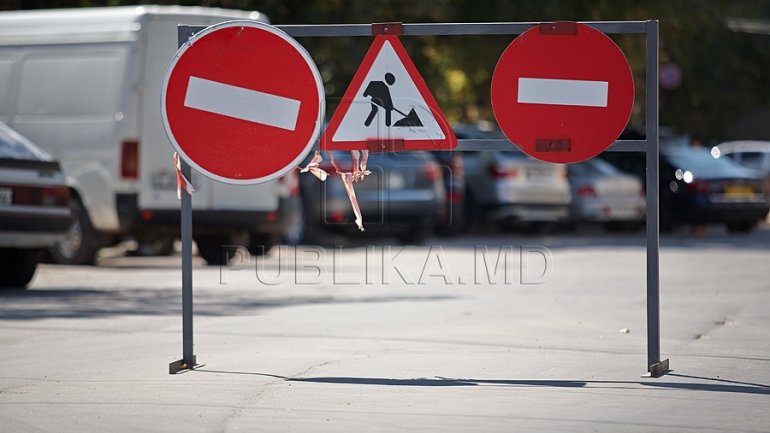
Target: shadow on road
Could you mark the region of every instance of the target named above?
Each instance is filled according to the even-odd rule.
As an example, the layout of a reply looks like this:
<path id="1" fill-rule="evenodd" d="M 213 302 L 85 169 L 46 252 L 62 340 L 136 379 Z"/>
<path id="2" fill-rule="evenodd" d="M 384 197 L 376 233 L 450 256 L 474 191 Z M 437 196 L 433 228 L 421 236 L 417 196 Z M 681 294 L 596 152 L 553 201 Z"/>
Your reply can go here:
<path id="1" fill-rule="evenodd" d="M 581 248 L 632 247 L 645 248 L 646 244 L 645 232 L 636 233 L 599 234 L 591 233 L 565 233 L 550 235 L 526 235 L 526 234 L 486 236 L 468 238 L 464 237 L 445 239 L 435 239 L 443 242 L 436 242 L 444 247 L 471 248 L 477 245 L 497 246 L 504 245 L 542 245 L 550 249 Z M 713 230 L 704 235 L 695 236 L 687 232 L 680 232 L 662 235 L 660 239 L 660 247 L 665 248 L 697 248 L 701 249 L 716 248 L 759 250 L 770 250 L 770 229 L 763 228 L 750 234 L 730 234 L 717 230 Z"/>
<path id="2" fill-rule="evenodd" d="M 118 289 L 104 290 L 67 287 L 48 290 L 0 291 L 0 319 L 9 320 L 32 320 L 52 318 L 94 318 L 124 315 L 179 315 L 181 294 L 179 289 Z M 448 296 L 375 296 L 353 297 L 321 296 L 297 296 L 274 298 L 261 298 L 232 293 L 224 294 L 203 292 L 196 295 L 195 315 L 200 316 L 231 316 L 257 313 L 261 310 L 305 305 L 440 301 L 455 298 Z"/>
<path id="3" fill-rule="evenodd" d="M 421 387 L 501 386 L 518 387 L 590 388 L 629 389 L 639 389 L 643 387 L 713 392 L 770 395 L 770 385 L 736 381 L 718 378 L 703 377 L 669 372 L 666 376 L 687 379 L 693 379 L 700 382 L 665 382 L 665 379 L 653 379 L 649 381 L 611 381 L 593 380 L 589 381 L 567 380 L 529 380 L 507 379 L 475 379 L 439 377 L 402 379 L 375 377 L 289 377 L 267 373 L 228 371 L 201 369 L 196 369 L 195 372 L 208 373 L 258 376 L 281 379 L 290 382 L 297 382 L 331 384 Z"/>
<path id="4" fill-rule="evenodd" d="M 737 393 L 770 395 L 770 386 L 747 383 L 740 385 L 733 385 L 706 383 L 664 382 L 599 381 L 544 380 L 498 380 L 476 379 L 427 378 L 405 379 L 338 377 L 317 377 L 313 378 L 291 378 L 286 380 L 294 382 L 330 383 L 339 384 L 375 385 L 398 386 L 477 386 L 482 385 L 528 387 L 547 387 L 570 388 L 595 387 L 618 389 L 637 389 L 639 385 L 652 387 L 701 391 Z M 719 379 L 699 378 L 699 379 L 720 381 Z M 740 383 L 742 382 L 727 381 L 733 383 Z M 682 377 L 693 377 L 691 376 L 678 376 Z"/>

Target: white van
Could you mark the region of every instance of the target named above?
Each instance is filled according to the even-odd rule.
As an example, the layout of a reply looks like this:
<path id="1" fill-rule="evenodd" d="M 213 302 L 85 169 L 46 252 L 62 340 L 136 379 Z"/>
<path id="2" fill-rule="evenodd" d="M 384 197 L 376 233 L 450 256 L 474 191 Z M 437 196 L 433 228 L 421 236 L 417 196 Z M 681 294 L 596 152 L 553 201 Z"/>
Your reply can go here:
<path id="1" fill-rule="evenodd" d="M 162 125 L 160 110 L 160 94 L 165 71 L 178 46 L 177 24 L 209 25 L 233 19 L 267 20 L 262 13 L 211 8 L 168 6 L 131 6 L 122 7 L 0 12 L 0 120 L 31 139 L 61 162 L 73 192 L 74 211 L 78 217 L 67 239 L 51 252 L 57 262 L 75 264 L 92 263 L 98 249 L 126 234 L 134 235 L 139 241 L 173 240 L 179 228 L 179 203 L 176 196 L 176 179 L 172 159 L 173 151 Z M 220 245 L 249 242 L 269 246 L 295 222 L 298 204 L 296 174 L 292 173 L 276 181 L 256 186 L 230 186 L 193 174 L 192 181 L 196 189 L 193 199 L 194 236 L 202 256 L 211 264 L 220 261 Z"/>

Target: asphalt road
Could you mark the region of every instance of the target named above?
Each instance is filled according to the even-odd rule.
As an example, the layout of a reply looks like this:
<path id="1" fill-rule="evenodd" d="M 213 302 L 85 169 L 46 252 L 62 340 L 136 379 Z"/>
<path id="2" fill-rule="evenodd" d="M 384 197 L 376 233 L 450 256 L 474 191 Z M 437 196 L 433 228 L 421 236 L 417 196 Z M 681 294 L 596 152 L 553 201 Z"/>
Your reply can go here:
<path id="1" fill-rule="evenodd" d="M 0 432 L 210 431 L 373 432 L 400 431 L 640 431 L 770 431 L 770 229 L 746 236 L 730 236 L 715 230 L 697 238 L 683 233 L 661 240 L 661 299 L 662 355 L 671 360 L 672 373 L 658 379 L 639 378 L 646 368 L 645 303 L 645 252 L 642 234 L 612 235 L 600 234 L 530 236 L 493 234 L 432 241 L 432 246 L 406 248 L 358 245 L 337 249 L 306 248 L 273 250 L 270 256 L 224 269 L 206 266 L 197 258 L 194 278 L 196 355 L 203 366 L 192 372 L 169 376 L 168 364 L 181 356 L 180 277 L 178 256 L 159 258 L 122 257 L 113 251 L 101 259 L 98 267 L 42 266 L 30 290 L 0 293 Z"/>

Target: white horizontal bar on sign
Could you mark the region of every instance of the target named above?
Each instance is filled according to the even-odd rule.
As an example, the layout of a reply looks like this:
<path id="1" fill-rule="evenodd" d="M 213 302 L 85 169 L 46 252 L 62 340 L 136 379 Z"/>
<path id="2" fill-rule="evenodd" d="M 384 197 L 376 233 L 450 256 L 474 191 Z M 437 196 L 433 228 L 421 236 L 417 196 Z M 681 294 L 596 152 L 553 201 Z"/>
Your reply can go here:
<path id="1" fill-rule="evenodd" d="M 191 108 L 292 131 L 295 130 L 300 108 L 301 101 L 285 97 L 191 76 L 189 80 L 184 105 Z"/>
<path id="2" fill-rule="evenodd" d="M 518 85 L 518 103 L 563 105 L 597 107 L 607 107 L 608 93 L 608 81 L 602 81 L 530 78 L 520 77 Z"/>

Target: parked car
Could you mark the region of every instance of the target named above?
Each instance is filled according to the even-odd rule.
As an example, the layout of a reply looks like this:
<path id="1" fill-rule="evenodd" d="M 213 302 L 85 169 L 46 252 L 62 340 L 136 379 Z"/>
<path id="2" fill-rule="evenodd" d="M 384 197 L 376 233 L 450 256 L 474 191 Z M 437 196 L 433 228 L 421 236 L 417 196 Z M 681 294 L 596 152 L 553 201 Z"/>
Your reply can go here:
<path id="1" fill-rule="evenodd" d="M 570 212 L 572 221 L 582 221 L 602 223 L 607 229 L 612 230 L 622 229 L 631 230 L 641 227 L 645 217 L 646 204 L 643 185 L 640 180 L 633 176 L 622 172 L 607 162 L 598 157 L 578 163 L 568 165 L 568 175 L 572 196 Z"/>
<path id="2" fill-rule="evenodd" d="M 42 251 L 64 237 L 73 220 L 69 207 L 70 193 L 63 174 L 58 163 L 53 161 L 50 156 L 36 147 L 28 140 L 0 122 L 0 288 L 15 287 L 26 287 L 33 277 Z"/>
<path id="3" fill-rule="evenodd" d="M 769 213 L 768 192 L 765 187 L 762 177 L 728 158 L 715 159 L 707 149 L 682 146 L 668 146 L 660 149 L 659 181 L 660 185 L 660 224 L 662 230 L 669 230 L 686 223 L 702 224 L 709 223 L 724 223 L 730 232 L 749 232 Z M 635 175 L 644 182 L 646 166 L 644 153 L 606 153 L 600 156 L 620 169 Z"/>
<path id="4" fill-rule="evenodd" d="M 68 177 L 73 197 L 72 205 L 77 222 L 69 238 L 51 253 L 56 262 L 70 264 L 93 263 L 98 248 L 131 236 L 141 245 L 161 241 L 161 246 L 167 249 L 179 231 L 179 202 L 176 195 L 176 177 L 172 159 L 173 150 L 162 124 L 160 112 L 161 89 L 165 72 L 178 46 L 177 24 L 208 25 L 234 19 L 268 20 L 260 12 L 198 7 L 142 5 L 136 6 L 0 12 L 0 119 L 41 146 L 60 162 Z M 277 180 L 254 186 L 226 185 L 193 173 L 191 180 L 196 189 L 193 201 L 193 235 L 204 258 L 211 264 L 219 261 L 221 244 L 268 243 L 288 229 L 297 198 L 286 194 L 287 190 Z"/>
<path id="5" fill-rule="evenodd" d="M 719 144 L 712 149 L 711 154 L 716 158 L 726 156 L 734 160 L 743 166 L 752 170 L 765 179 L 765 186 L 766 190 L 770 191 L 770 141 L 732 141 Z"/>
<path id="6" fill-rule="evenodd" d="M 355 192 L 361 211 L 366 233 L 394 235 L 403 243 L 414 244 L 423 242 L 433 231 L 438 222 L 444 219 L 446 195 L 439 165 L 428 152 L 417 151 L 394 153 L 373 153 L 369 155 L 367 167 L 371 172 L 362 182 L 354 183 Z M 342 181 L 332 165 L 328 154 L 324 154 L 324 160 L 320 165 L 330 176 L 323 182 L 308 174 L 300 177 L 302 196 L 303 233 L 301 238 L 304 243 L 318 244 L 326 232 L 335 232 L 350 235 L 359 232 L 354 223 L 355 217 Z M 331 154 L 341 171 L 352 171 L 352 161 L 350 153 L 337 151 Z"/>
<path id="7" fill-rule="evenodd" d="M 544 223 L 558 223 L 567 221 L 569 217 L 570 189 L 564 165 L 538 161 L 520 152 L 513 151 L 472 151 L 462 152 L 465 170 L 466 196 L 465 218 L 473 222 L 492 221 L 505 228 L 515 224 L 532 226 Z M 505 138 L 498 130 L 469 125 L 456 125 L 455 131 L 458 138 Z"/>

